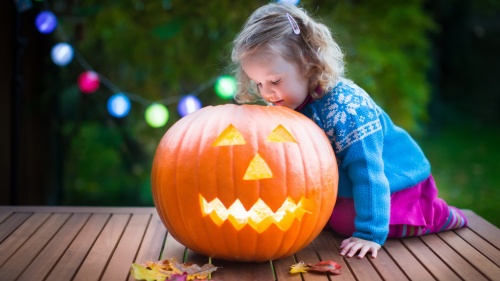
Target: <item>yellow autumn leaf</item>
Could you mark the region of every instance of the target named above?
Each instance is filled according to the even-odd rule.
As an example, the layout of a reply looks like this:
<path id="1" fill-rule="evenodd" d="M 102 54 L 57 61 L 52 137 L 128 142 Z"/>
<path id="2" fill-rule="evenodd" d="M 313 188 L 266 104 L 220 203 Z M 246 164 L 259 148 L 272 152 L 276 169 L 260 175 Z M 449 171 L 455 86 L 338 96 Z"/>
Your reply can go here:
<path id="1" fill-rule="evenodd" d="M 155 270 L 150 269 L 144 266 L 139 264 L 133 263 L 131 267 L 131 273 L 134 277 L 136 280 L 157 281 L 164 281 L 168 277 L 167 274 L 159 272 L 157 269 Z"/>
<path id="2" fill-rule="evenodd" d="M 308 267 L 302 260 L 301 262 L 291 265 L 290 273 L 294 274 L 295 273 L 304 273 L 308 271 Z"/>

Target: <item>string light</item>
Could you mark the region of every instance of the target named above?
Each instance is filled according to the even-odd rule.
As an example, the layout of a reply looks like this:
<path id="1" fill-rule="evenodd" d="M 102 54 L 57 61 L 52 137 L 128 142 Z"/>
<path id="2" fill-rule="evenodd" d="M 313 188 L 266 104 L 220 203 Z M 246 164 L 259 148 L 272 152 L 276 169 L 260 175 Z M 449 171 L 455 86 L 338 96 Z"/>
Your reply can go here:
<path id="1" fill-rule="evenodd" d="M 72 61 L 74 54 L 73 49 L 70 44 L 64 43 L 59 43 L 55 45 L 54 46 L 51 51 L 51 56 L 52 60 L 55 64 L 60 66 L 64 66 L 68 64 Z"/>
<path id="2" fill-rule="evenodd" d="M 201 108 L 201 103 L 198 98 L 192 95 L 187 95 L 179 100 L 178 107 L 178 112 L 181 117 L 183 117 Z"/>
<path id="3" fill-rule="evenodd" d="M 232 98 L 236 92 L 237 88 L 237 82 L 235 78 L 231 76 L 226 75 L 218 78 L 215 84 L 215 90 L 218 96 L 224 99 Z"/>
<path id="4" fill-rule="evenodd" d="M 100 85 L 100 81 L 99 76 L 96 72 L 92 71 L 84 71 L 78 78 L 78 85 L 81 92 L 88 94 L 95 92 L 99 87 Z"/>
<path id="5" fill-rule="evenodd" d="M 153 128 L 158 128 L 163 126 L 168 122 L 169 116 L 169 112 L 165 105 L 178 102 L 178 113 L 182 117 L 201 108 L 202 104 L 196 96 L 212 85 L 214 85 L 214 91 L 221 99 L 229 99 L 233 98 L 236 91 L 236 81 L 234 77 L 227 75 L 220 76 L 209 80 L 187 95 L 171 97 L 158 101 L 150 101 L 138 95 L 123 91 L 117 86 L 101 74 L 96 72 L 86 61 L 82 55 L 72 46 L 67 42 L 69 41 L 61 26 L 58 26 L 55 14 L 49 11 L 48 2 L 44 1 L 45 5 L 45 11 L 40 12 L 36 18 L 35 23 L 37 28 L 41 33 L 46 34 L 53 32 L 56 28 L 63 41 L 54 45 L 51 51 L 51 59 L 56 65 L 65 66 L 71 63 L 75 58 L 85 71 L 80 74 L 77 79 L 78 87 L 82 93 L 87 94 L 94 93 L 102 85 L 113 93 L 108 100 L 107 104 L 107 108 L 110 115 L 117 118 L 122 118 L 128 115 L 131 108 L 131 101 L 140 103 L 146 107 L 145 116 L 146 123 Z"/>
<path id="6" fill-rule="evenodd" d="M 147 108 L 145 112 L 145 117 L 146 121 L 151 127 L 156 128 L 162 127 L 168 122 L 169 116 L 169 112 L 167 108 L 162 104 L 158 103 L 154 103 L 147 107 Z"/>
<path id="7" fill-rule="evenodd" d="M 48 11 L 41 11 L 37 16 L 35 20 L 35 25 L 39 31 L 40 32 L 44 34 L 48 34 L 54 31 L 57 25 L 57 21 L 56 17 L 52 12 Z"/>
<path id="8" fill-rule="evenodd" d="M 110 114 L 114 117 L 118 118 L 122 118 L 126 116 L 129 112 L 131 108 L 131 104 L 130 100 L 125 94 L 121 93 L 119 93 L 112 95 L 108 100 L 107 107 Z"/>

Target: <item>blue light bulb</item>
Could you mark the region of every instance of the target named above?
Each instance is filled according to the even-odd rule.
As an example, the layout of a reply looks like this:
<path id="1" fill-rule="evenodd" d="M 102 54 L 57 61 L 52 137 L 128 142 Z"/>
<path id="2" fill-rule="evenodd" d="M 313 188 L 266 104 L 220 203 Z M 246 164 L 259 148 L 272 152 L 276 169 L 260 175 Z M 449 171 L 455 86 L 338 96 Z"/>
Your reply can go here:
<path id="1" fill-rule="evenodd" d="M 111 115 L 118 118 L 121 118 L 125 116 L 129 113 L 131 106 L 130 100 L 125 94 L 121 93 L 119 93 L 112 95 L 108 100 L 107 107 L 110 114 Z"/>

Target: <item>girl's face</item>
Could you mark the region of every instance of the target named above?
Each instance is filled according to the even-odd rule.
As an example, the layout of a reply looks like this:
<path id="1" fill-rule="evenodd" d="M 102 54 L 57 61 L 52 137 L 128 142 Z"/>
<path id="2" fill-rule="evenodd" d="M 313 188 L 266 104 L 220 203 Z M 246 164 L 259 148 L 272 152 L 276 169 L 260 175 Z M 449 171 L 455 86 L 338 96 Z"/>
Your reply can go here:
<path id="1" fill-rule="evenodd" d="M 303 103 L 308 94 L 308 80 L 296 64 L 287 61 L 277 54 L 261 56 L 248 56 L 241 61 L 242 68 L 249 78 L 256 83 L 262 97 L 266 100 L 278 106 L 283 106 L 294 109 Z"/>

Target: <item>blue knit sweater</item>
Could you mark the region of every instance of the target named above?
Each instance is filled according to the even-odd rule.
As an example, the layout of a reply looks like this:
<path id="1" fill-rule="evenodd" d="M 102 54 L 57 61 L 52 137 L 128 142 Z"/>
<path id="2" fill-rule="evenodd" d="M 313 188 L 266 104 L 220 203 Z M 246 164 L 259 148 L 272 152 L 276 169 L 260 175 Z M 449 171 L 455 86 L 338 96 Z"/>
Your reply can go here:
<path id="1" fill-rule="evenodd" d="M 336 86 L 323 97 L 308 104 L 300 112 L 307 116 L 323 129 L 331 142 L 337 158 L 339 173 L 339 184 L 338 197 L 353 198 L 356 212 L 355 225 L 356 230 L 353 236 L 383 245 L 389 232 L 390 210 L 390 194 L 411 187 L 424 180 L 430 175 L 430 164 L 417 144 L 407 132 L 393 124 L 389 117 L 369 96 L 365 91 L 349 80 L 342 79 Z"/>

